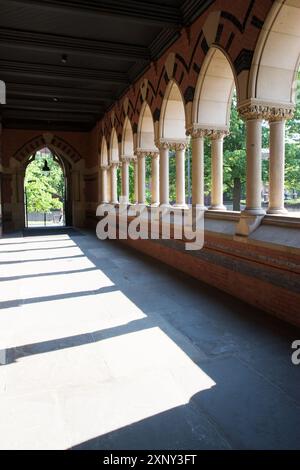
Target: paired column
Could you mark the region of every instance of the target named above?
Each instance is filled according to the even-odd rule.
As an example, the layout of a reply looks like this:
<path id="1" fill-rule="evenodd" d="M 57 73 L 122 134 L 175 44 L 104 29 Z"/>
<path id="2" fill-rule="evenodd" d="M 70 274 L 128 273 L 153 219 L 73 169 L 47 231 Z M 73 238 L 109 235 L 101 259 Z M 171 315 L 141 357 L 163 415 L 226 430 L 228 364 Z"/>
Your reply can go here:
<path id="1" fill-rule="evenodd" d="M 141 204 L 146 204 L 145 185 L 145 160 L 146 156 L 144 152 L 138 152 L 137 154 L 138 168 L 138 203 Z"/>
<path id="2" fill-rule="evenodd" d="M 275 117 L 270 119 L 269 123 L 270 125 L 270 134 L 269 157 L 269 201 L 268 214 L 283 214 L 288 211 L 284 208 L 284 181 L 285 159 L 285 119 L 281 117 Z"/>
<path id="3" fill-rule="evenodd" d="M 160 205 L 159 204 L 159 155 L 157 152 L 153 153 L 153 152 L 150 154 L 151 158 L 151 179 L 152 177 L 151 184 L 151 205 L 156 206 Z"/>
<path id="4" fill-rule="evenodd" d="M 217 130 L 213 131 L 209 134 L 211 139 L 211 157 L 212 161 L 211 172 L 211 203 L 210 210 L 220 210 L 224 211 L 226 208 L 223 203 L 223 144 L 224 136 L 228 134 L 227 132 Z"/>
<path id="5" fill-rule="evenodd" d="M 108 173 L 108 166 L 102 166 L 101 169 L 101 203 L 103 203 L 104 204 L 109 202 L 108 199 L 108 190 L 107 192 L 108 187 L 107 183 Z"/>
<path id="6" fill-rule="evenodd" d="M 185 156 L 186 142 L 182 143 L 176 143 L 174 146 L 176 153 L 176 207 L 181 208 L 186 208 L 188 207 L 185 200 Z"/>
<path id="7" fill-rule="evenodd" d="M 117 162 L 112 162 L 110 166 L 111 182 L 111 201 L 109 201 L 113 204 L 118 204 L 117 185 L 117 169 L 119 165 L 119 163 Z"/>
<path id="8" fill-rule="evenodd" d="M 134 201 L 132 202 L 137 203 L 138 201 L 138 162 L 137 157 L 135 157 L 133 158 L 134 172 Z"/>
<path id="9" fill-rule="evenodd" d="M 161 206 L 169 206 L 169 144 L 165 142 L 157 145 L 159 148 L 159 159 L 160 163 L 159 168 L 159 197 Z"/>
<path id="10" fill-rule="evenodd" d="M 125 157 L 125 156 L 121 158 L 122 164 L 122 193 L 123 201 L 121 201 L 125 204 L 129 202 L 129 169 L 130 157 Z"/>
<path id="11" fill-rule="evenodd" d="M 246 138 L 247 142 L 246 149 L 246 207 L 244 212 L 249 215 L 260 216 L 265 214 L 265 212 L 261 205 L 262 177 L 262 118 L 260 114 L 255 116 L 252 112 L 250 116 L 246 116 Z"/>
<path id="12" fill-rule="evenodd" d="M 191 131 L 192 143 L 192 201 L 193 205 L 197 205 L 199 208 L 206 209 L 204 203 L 204 138 L 206 134 L 207 134 L 205 130 L 199 129 L 195 129 Z"/>

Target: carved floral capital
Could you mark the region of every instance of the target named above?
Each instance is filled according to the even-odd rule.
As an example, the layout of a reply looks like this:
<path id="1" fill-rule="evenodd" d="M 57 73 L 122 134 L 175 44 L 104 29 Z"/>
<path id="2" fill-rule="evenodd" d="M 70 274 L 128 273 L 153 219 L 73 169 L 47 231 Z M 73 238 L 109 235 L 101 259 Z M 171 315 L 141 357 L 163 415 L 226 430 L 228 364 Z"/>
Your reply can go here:
<path id="1" fill-rule="evenodd" d="M 292 119 L 294 115 L 294 109 L 290 107 L 278 107 L 269 105 L 259 104 L 248 104 L 250 105 L 243 106 L 239 108 L 239 113 L 241 117 L 245 120 L 256 119 L 263 119 L 269 121 L 276 121 Z"/>

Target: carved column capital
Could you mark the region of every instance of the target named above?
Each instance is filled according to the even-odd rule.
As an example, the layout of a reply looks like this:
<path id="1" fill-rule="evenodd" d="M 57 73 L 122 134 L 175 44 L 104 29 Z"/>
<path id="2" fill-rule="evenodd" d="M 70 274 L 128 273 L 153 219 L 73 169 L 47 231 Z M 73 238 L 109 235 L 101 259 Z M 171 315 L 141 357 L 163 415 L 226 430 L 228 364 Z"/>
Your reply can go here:
<path id="1" fill-rule="evenodd" d="M 181 150 L 185 149 L 188 144 L 188 140 L 177 140 L 167 139 L 165 140 L 160 140 L 155 143 L 158 148 L 161 149 L 177 150 Z"/>
<path id="2" fill-rule="evenodd" d="M 238 109 L 240 115 L 244 120 L 257 119 L 272 121 L 276 121 L 292 119 L 294 114 L 294 108 L 287 106 L 275 106 L 267 104 L 252 103 L 242 106 Z"/>
<path id="3" fill-rule="evenodd" d="M 120 166 L 120 162 L 112 161 L 114 162 L 110 162 L 110 167 L 114 168 L 118 168 Z"/>
<path id="4" fill-rule="evenodd" d="M 124 163 L 130 163 L 130 162 L 133 158 L 129 156 L 125 156 L 125 155 L 121 157 L 121 162 Z"/>
<path id="5" fill-rule="evenodd" d="M 150 155 L 151 159 L 154 159 L 155 160 L 159 158 L 159 152 L 152 152 L 148 155 Z"/>
<path id="6" fill-rule="evenodd" d="M 207 129 L 204 129 L 193 126 L 193 127 L 187 130 L 187 135 L 191 136 L 193 139 L 202 138 L 203 138 L 208 135 L 208 133 Z"/>
<path id="7" fill-rule="evenodd" d="M 101 165 L 101 170 L 107 170 L 111 167 L 109 165 Z"/>
<path id="8" fill-rule="evenodd" d="M 209 139 L 216 140 L 223 139 L 225 137 L 229 135 L 229 131 L 225 130 L 219 130 L 216 129 L 209 131 L 207 135 L 211 138 Z"/>
<path id="9" fill-rule="evenodd" d="M 172 148 L 176 151 L 178 151 L 185 150 L 187 146 L 187 142 L 176 142 L 178 143 L 174 143 Z"/>

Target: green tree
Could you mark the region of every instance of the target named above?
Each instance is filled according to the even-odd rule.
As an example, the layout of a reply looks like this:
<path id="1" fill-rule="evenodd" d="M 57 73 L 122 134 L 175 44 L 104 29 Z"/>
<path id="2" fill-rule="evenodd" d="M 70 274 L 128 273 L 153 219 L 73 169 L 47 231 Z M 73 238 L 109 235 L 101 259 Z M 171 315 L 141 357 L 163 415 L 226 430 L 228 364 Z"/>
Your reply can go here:
<path id="1" fill-rule="evenodd" d="M 39 151 L 35 158 L 27 167 L 25 177 L 25 186 L 28 212 L 48 212 L 54 209 L 63 209 L 64 193 L 64 177 L 63 172 L 59 164 L 53 160 L 52 156 L 47 155 L 46 159 L 50 170 L 49 176 L 42 171 L 45 159 Z"/>

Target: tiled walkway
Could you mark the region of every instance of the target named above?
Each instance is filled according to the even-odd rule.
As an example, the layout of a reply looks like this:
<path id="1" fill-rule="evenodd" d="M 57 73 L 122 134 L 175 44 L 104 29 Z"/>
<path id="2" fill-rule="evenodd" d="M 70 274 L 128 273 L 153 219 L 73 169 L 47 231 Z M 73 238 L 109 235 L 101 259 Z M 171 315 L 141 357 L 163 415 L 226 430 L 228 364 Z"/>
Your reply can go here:
<path id="1" fill-rule="evenodd" d="M 72 231 L 68 233 L 0 239 L 0 246 L 0 449 L 63 449 L 67 448 L 132 449 L 223 449 L 300 448 L 300 367 L 291 364 L 291 341 L 300 338 L 299 332 L 232 298 L 114 242 L 100 242 L 92 234 Z"/>

